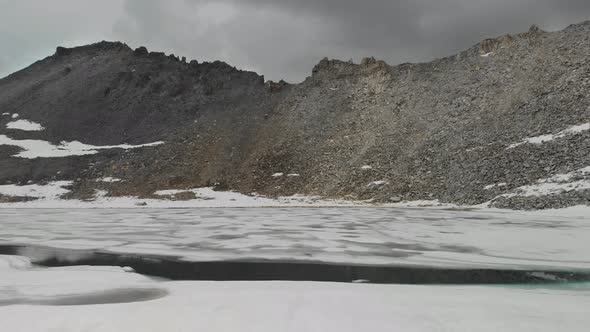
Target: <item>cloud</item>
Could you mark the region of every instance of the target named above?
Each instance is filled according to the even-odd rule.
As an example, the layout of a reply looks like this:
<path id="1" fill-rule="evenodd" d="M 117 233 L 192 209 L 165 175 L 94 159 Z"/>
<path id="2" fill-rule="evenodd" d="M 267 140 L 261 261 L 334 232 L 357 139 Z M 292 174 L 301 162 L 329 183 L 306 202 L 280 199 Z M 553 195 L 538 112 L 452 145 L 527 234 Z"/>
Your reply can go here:
<path id="1" fill-rule="evenodd" d="M 113 25 L 122 13 L 122 2 L 117 0 L 90 1 L 76 0 L 64 0 L 46 1 L 24 0 L 15 1 L 7 0 L 0 0 L 0 61 L 0 77 L 26 66 L 53 53 L 56 46 L 63 45 L 72 46 L 115 37 L 111 33 Z"/>
<path id="2" fill-rule="evenodd" d="M 390 63 L 425 61 L 452 54 L 473 45 L 483 38 L 524 31 L 532 24 L 537 24 L 548 30 L 560 29 L 571 23 L 576 23 L 590 18 L 590 1 L 584 0 L 298 0 L 110 0 L 98 2 L 87 0 L 58 0 L 41 4 L 47 8 L 40 9 L 39 1 L 21 0 L 17 5 L 12 1 L 0 0 L 0 29 L 9 33 L 0 35 L 0 42 L 12 49 L 0 58 L 0 66 L 15 69 L 16 64 L 23 65 L 24 59 L 30 62 L 32 56 L 60 44 L 107 39 L 121 40 L 133 46 L 145 45 L 152 50 L 159 50 L 199 60 L 222 60 L 238 67 L 257 71 L 274 80 L 284 78 L 293 82 L 299 81 L 309 74 L 314 64 L 324 57 L 359 60 L 365 56 L 374 56 Z"/>
<path id="3" fill-rule="evenodd" d="M 557 29 L 590 17 L 590 2 L 581 0 L 369 0 L 362 1 L 340 0 L 190 0 L 175 2 L 174 10 L 156 1 L 127 0 L 127 15 L 143 27 L 136 35 L 127 35 L 128 39 L 152 42 L 158 48 L 173 49 L 193 57 L 208 59 L 221 59 L 239 67 L 254 69 L 275 80 L 285 78 L 291 81 L 299 81 L 309 74 L 314 64 L 324 57 L 359 60 L 365 56 L 374 56 L 392 63 L 423 61 L 452 54 L 476 43 L 481 39 L 507 33 L 526 31 L 531 24 L 538 24 L 548 29 Z M 142 15 L 148 2 L 153 4 L 153 12 L 159 12 L 160 23 L 154 22 L 154 15 Z M 137 38 L 146 34 L 155 36 L 164 31 L 170 40 L 163 42 L 164 36 L 156 38 Z M 224 18 L 214 22 L 203 19 L 220 16 Z"/>

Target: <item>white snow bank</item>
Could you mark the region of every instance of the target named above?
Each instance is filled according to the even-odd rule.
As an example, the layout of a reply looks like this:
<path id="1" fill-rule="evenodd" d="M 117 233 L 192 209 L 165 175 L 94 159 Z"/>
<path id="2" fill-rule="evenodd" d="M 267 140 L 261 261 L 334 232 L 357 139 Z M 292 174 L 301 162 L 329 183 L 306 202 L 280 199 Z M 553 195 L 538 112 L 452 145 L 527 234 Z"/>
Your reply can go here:
<path id="1" fill-rule="evenodd" d="M 512 149 L 524 144 L 541 144 L 557 139 L 565 137 L 569 135 L 573 135 L 581 133 L 585 131 L 590 130 L 590 123 L 587 123 L 579 125 L 573 126 L 562 131 L 556 134 L 552 134 L 544 135 L 528 138 L 526 138 L 521 142 L 510 145 L 507 149 Z"/>
<path id="2" fill-rule="evenodd" d="M 14 119 L 18 118 L 19 116 L 19 114 L 18 113 L 14 113 L 14 115 L 13 113 L 11 117 Z"/>
<path id="3" fill-rule="evenodd" d="M 372 170 L 373 168 L 373 167 L 369 165 L 365 165 L 360 168 L 363 170 Z"/>
<path id="4" fill-rule="evenodd" d="M 95 201 L 66 200 L 55 198 L 27 202 L 5 203 L 0 203 L 0 208 L 64 208 L 73 209 L 96 208 L 210 208 L 243 207 L 332 207 L 336 206 L 347 207 L 367 207 L 371 206 L 390 207 L 420 207 L 443 208 L 453 208 L 458 206 L 451 204 L 443 204 L 437 201 L 413 201 L 398 203 L 374 204 L 369 201 L 356 201 L 336 199 L 323 199 L 318 196 L 295 195 L 279 197 L 275 199 L 262 196 L 253 193 L 249 195 L 233 192 L 216 191 L 212 188 L 198 188 L 194 189 L 182 189 L 160 190 L 153 193 L 157 196 L 173 196 L 184 193 L 191 192 L 198 198 L 190 200 L 172 201 L 165 199 L 142 199 L 135 197 L 108 197 L 108 191 L 96 191 Z M 30 192 L 20 186 L 11 185 L 6 188 L 17 188 L 23 192 Z M 11 196 L 10 191 L 6 190 L 6 195 Z M 43 186 L 39 186 L 39 191 L 43 190 Z M 56 186 L 53 182 L 50 186 Z"/>
<path id="5" fill-rule="evenodd" d="M 585 332 L 589 323 L 590 292 L 588 283 L 563 287 L 449 286 L 377 285 L 299 282 L 211 282 L 175 281 L 157 282 L 132 273 L 123 273 L 120 268 L 75 267 L 71 268 L 18 270 L 7 268 L 1 271 L 0 299 L 33 298 L 49 299 L 72 294 L 115 291 L 119 289 L 160 287 L 168 292 L 167 296 L 155 300 L 120 304 L 63 306 L 21 305 L 0 306 L 0 320 L 3 330 L 14 332 L 79 332 L 83 331 L 104 332 L 122 331 L 129 332 L 162 331 L 189 332 L 199 331 L 218 332 L 254 331 L 259 332 L 293 331 L 302 332 L 330 331 L 347 332 L 370 331 L 375 332 L 398 331 L 418 332 L 445 331 L 463 331 L 494 332 L 498 331 Z M 11 264 L 23 264 L 14 260 L 21 258 L 9 258 Z"/>
<path id="6" fill-rule="evenodd" d="M 274 177 L 275 177 L 275 178 L 284 176 L 284 173 L 275 173 L 271 176 Z"/>
<path id="7" fill-rule="evenodd" d="M 540 179 L 534 184 L 516 188 L 512 193 L 502 195 L 497 197 L 504 197 L 508 198 L 515 197 L 521 197 L 544 196 L 557 194 L 574 191 L 590 189 L 590 179 L 583 179 L 583 177 L 590 175 L 590 166 L 565 174 L 558 174 L 551 177 L 550 178 Z"/>
<path id="8" fill-rule="evenodd" d="M 152 207 L 155 206 L 169 205 L 171 207 L 187 206 L 196 207 L 258 207 L 301 206 L 353 206 L 362 204 L 349 201 L 339 200 L 323 200 L 318 197 L 301 195 L 285 196 L 275 199 L 257 195 L 246 195 L 236 192 L 220 191 L 216 191 L 211 187 L 207 188 L 160 190 L 153 193 L 158 196 L 174 196 L 179 194 L 191 192 L 198 198 L 194 200 L 172 202 L 152 200 L 141 200 Z"/>
<path id="9" fill-rule="evenodd" d="M 484 189 L 485 190 L 490 190 L 494 188 L 500 187 L 504 187 L 507 186 L 507 183 L 497 183 L 499 184 L 494 184 L 485 186 Z"/>
<path id="10" fill-rule="evenodd" d="M 388 184 L 389 184 L 389 182 L 382 180 L 378 180 L 380 181 L 374 181 L 368 184 L 367 186 L 369 189 L 373 189 L 380 188 Z"/>
<path id="11" fill-rule="evenodd" d="M 112 149 L 132 149 L 146 147 L 150 147 L 164 144 L 164 142 L 159 142 L 137 145 L 122 144 L 120 145 L 100 146 L 88 145 L 77 141 L 69 142 L 61 142 L 60 145 L 54 145 L 50 142 L 39 140 L 18 140 L 12 139 L 5 135 L 0 135 L 0 145 L 17 146 L 24 150 L 13 156 L 27 159 L 44 158 L 51 158 L 75 156 L 97 154 L 99 150 Z"/>
<path id="12" fill-rule="evenodd" d="M 9 113 L 5 113 L 7 112 L 3 113 L 2 112 L 2 116 L 6 116 L 11 114 Z"/>
<path id="13" fill-rule="evenodd" d="M 123 182 L 122 181 L 122 180 L 118 178 L 112 177 L 104 177 L 106 178 L 97 179 L 96 182 L 111 183 Z"/>
<path id="14" fill-rule="evenodd" d="M 154 195 L 161 196 L 172 196 L 184 193 L 193 192 L 193 190 L 179 190 L 174 189 L 170 190 L 161 190 L 154 192 Z"/>
<path id="15" fill-rule="evenodd" d="M 70 267 L 41 269 L 32 267 L 30 260 L 24 257 L 16 256 L 0 256 L 0 305 L 0 312 L 2 312 L 1 302 L 36 301 L 41 301 L 53 298 L 58 299 L 65 296 L 88 294 L 110 291 L 115 291 L 121 289 L 155 287 L 149 278 L 133 273 L 129 273 L 119 267 Z M 7 328 L 3 319 L 1 319 L 3 328 Z"/>
<path id="16" fill-rule="evenodd" d="M 57 181 L 55 182 L 50 182 L 44 185 L 34 184 L 20 186 L 16 185 L 0 185 L 0 195 L 16 197 L 30 197 L 48 200 L 57 200 L 61 196 L 70 192 L 70 190 L 63 188 L 72 185 L 72 181 Z"/>
<path id="17" fill-rule="evenodd" d="M 6 124 L 6 128 L 27 131 L 41 131 L 45 129 L 43 126 L 38 123 L 27 120 L 19 120 L 11 122 L 10 122 Z"/>

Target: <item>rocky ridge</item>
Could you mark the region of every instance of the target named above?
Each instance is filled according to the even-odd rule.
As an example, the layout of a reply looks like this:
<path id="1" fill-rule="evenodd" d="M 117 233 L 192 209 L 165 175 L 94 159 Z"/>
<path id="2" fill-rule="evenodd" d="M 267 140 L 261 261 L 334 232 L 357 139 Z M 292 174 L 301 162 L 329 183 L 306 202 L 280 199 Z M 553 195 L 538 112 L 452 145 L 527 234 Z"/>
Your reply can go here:
<path id="1" fill-rule="evenodd" d="M 109 149 L 96 154 L 59 158 L 14 158 L 19 149 L 13 145 L 0 145 L 0 184 L 74 180 L 70 197 L 91 199 L 98 189 L 114 196 L 129 195 L 151 198 L 158 189 L 187 189 L 207 186 L 272 196 L 298 194 L 379 202 L 438 199 L 443 202 L 473 205 L 489 202 L 492 206 L 522 209 L 543 209 L 590 203 L 590 111 L 590 22 L 584 22 L 557 32 L 545 32 L 535 26 L 525 33 L 488 39 L 456 55 L 426 63 L 393 66 L 370 57 L 356 63 L 324 59 L 313 68 L 312 75 L 300 84 L 266 81 L 256 73 L 241 71 L 221 62 L 201 63 L 140 48 L 133 50 L 121 43 L 106 42 L 70 49 L 58 48 L 55 54 L 0 81 L 0 113 L 12 114 L 42 124 L 44 131 L 28 132 L 6 128 L 11 116 L 0 117 L 0 134 L 15 140 L 36 139 L 50 142 L 77 141 L 92 145 L 142 144 L 163 140 L 164 145 L 128 150 Z M 96 182 L 105 176 L 123 180 L 115 182 Z"/>

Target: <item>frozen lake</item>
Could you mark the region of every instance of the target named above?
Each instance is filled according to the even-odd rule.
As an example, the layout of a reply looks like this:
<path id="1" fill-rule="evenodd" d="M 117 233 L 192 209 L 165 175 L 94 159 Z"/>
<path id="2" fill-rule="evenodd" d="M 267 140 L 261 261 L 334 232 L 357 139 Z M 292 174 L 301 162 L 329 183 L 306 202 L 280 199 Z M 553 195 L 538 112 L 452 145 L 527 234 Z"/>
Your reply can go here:
<path id="1" fill-rule="evenodd" d="M 469 211 L 433 209 L 352 208 L 59 209 L 0 209 L 0 247 L 18 249 L 10 255 L 0 255 L 0 322 L 11 331 L 194 331 L 196 327 L 208 331 L 495 331 L 585 331 L 590 323 L 590 282 L 561 282 L 564 271 L 586 274 L 590 269 L 590 226 L 587 214 L 562 211 L 538 212 L 520 212 L 483 209 Z M 210 267 L 239 274 L 258 273 L 296 273 L 310 263 L 326 273 L 384 268 L 402 275 L 421 269 L 411 280 L 434 280 L 428 274 L 460 273 L 469 269 L 512 271 L 525 274 L 536 270 L 537 283 L 505 285 L 419 285 L 389 285 L 287 281 L 176 281 L 155 279 L 113 264 L 109 266 L 92 266 L 97 254 L 101 257 L 138 257 L 155 265 L 160 264 L 158 259 L 199 269 Z M 235 265 L 228 271 L 226 261 L 233 264 L 275 262 L 300 264 L 290 269 L 282 266 Z M 32 265 L 31 261 L 49 260 L 59 260 L 56 267 L 46 268 Z"/>
<path id="2" fill-rule="evenodd" d="M 211 208 L 200 209 L 0 209 L 0 244 L 22 244 L 67 249 L 99 250 L 109 252 L 167 256 L 189 261 L 242 260 L 295 260 L 377 265 L 414 265 L 434 267 L 526 269 L 537 268 L 562 270 L 590 269 L 589 245 L 590 241 L 590 221 L 584 214 L 570 215 L 550 213 L 503 211 L 485 209 L 469 211 L 433 209 L 357 208 Z"/>

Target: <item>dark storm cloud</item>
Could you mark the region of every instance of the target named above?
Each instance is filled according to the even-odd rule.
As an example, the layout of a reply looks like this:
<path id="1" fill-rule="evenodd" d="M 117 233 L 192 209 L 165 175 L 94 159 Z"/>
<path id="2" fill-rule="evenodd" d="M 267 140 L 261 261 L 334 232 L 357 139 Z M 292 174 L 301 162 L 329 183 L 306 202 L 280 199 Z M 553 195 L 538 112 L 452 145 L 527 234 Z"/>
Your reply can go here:
<path id="1" fill-rule="evenodd" d="M 375 56 L 393 64 L 408 61 L 426 61 L 451 54 L 473 45 L 483 38 L 524 31 L 533 23 L 549 30 L 560 29 L 571 23 L 576 23 L 590 18 L 590 1 L 586 0 L 320 0 L 175 0 L 168 1 L 148 0 L 106 0 L 90 12 L 80 9 L 80 3 L 92 4 L 92 1 L 55 0 L 51 2 L 55 8 L 66 2 L 86 13 L 82 17 L 93 23 L 97 15 L 102 15 L 93 28 L 84 29 L 90 23 L 78 22 L 83 28 L 70 24 L 75 32 L 49 27 L 41 35 L 48 34 L 44 39 L 33 36 L 44 45 L 57 39 L 66 42 L 90 39 L 95 36 L 125 41 L 132 46 L 146 45 L 153 50 L 160 50 L 201 60 L 220 59 L 238 67 L 255 70 L 274 80 L 285 78 L 291 81 L 299 81 L 309 74 L 313 65 L 325 56 L 333 58 L 360 60 L 363 56 Z M 0 59 L 0 66 L 9 67 L 15 64 L 13 56 L 4 54 Z M 1 0 L 0 23 L 4 17 L 6 7 L 9 12 L 12 7 L 6 0 Z M 50 19 L 60 23 L 64 18 L 57 12 Z M 29 45 L 15 44 L 17 49 L 35 49 Z M 18 20 L 32 20 L 22 13 Z M 33 0 L 25 0 L 18 3 L 27 3 Z M 9 36 L 20 32 L 10 31 Z M 1 25 L 3 33 L 8 28 Z"/>
<path id="2" fill-rule="evenodd" d="M 448 55 L 470 46 L 483 38 L 514 32 L 525 31 L 533 23 L 550 30 L 590 18 L 590 1 L 580 0 L 368 0 L 361 1 L 339 0 L 216 0 L 187 0 L 178 4 L 177 11 L 169 12 L 161 2 L 153 1 L 128 0 L 127 13 L 132 20 L 142 22 L 143 29 L 137 33 L 147 40 L 163 31 L 170 35 L 170 26 L 177 26 L 176 35 L 166 42 L 155 40 L 155 44 L 194 56 L 208 58 L 219 58 L 241 67 L 256 69 L 273 79 L 285 78 L 297 81 L 308 75 L 313 65 L 324 56 L 345 59 L 353 58 L 358 61 L 362 56 L 375 56 L 391 63 L 411 61 L 426 61 L 436 57 Z M 219 15 L 225 10 L 227 16 L 211 24 L 201 25 L 190 17 L 207 17 Z M 159 16 L 163 23 L 155 22 L 153 12 L 167 13 Z M 152 6 L 153 11 L 144 17 L 145 6 Z"/>

